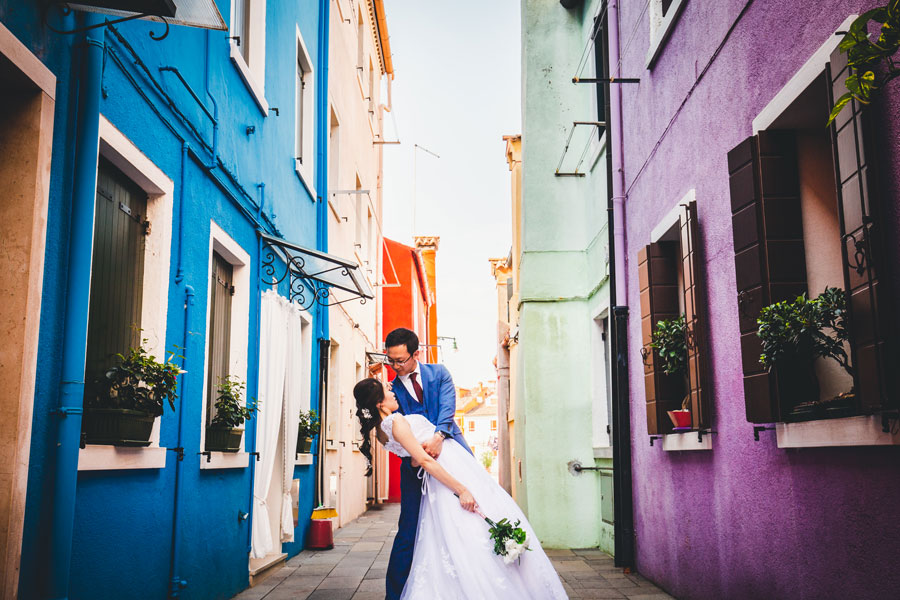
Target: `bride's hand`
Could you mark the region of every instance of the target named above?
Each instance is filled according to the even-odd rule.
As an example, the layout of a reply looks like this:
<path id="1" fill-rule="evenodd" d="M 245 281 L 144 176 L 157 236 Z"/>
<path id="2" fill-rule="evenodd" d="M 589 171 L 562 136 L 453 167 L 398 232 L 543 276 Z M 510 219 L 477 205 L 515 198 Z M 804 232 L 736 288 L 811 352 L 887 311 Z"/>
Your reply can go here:
<path id="1" fill-rule="evenodd" d="M 470 512 L 475 512 L 476 503 L 474 498 L 470 492 L 466 488 L 460 493 L 458 495 L 460 504 L 462 508 Z"/>

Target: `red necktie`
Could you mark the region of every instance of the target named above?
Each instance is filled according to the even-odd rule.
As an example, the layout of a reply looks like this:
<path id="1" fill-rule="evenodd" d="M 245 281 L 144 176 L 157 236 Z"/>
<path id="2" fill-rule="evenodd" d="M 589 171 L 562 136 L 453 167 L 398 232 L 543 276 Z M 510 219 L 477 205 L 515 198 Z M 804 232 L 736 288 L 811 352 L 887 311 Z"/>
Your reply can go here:
<path id="1" fill-rule="evenodd" d="M 424 405 L 424 397 L 423 390 L 421 386 L 417 380 L 417 373 L 413 372 L 409 376 L 412 382 L 412 384 L 419 402 Z"/>

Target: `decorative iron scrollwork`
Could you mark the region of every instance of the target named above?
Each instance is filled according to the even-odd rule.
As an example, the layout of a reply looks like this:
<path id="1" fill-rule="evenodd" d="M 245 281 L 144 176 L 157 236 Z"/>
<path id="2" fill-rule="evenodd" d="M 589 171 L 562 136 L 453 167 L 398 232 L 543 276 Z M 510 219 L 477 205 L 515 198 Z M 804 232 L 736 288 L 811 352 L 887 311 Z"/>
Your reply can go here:
<path id="1" fill-rule="evenodd" d="M 864 232 L 861 236 L 863 240 L 858 240 L 855 234 L 851 233 L 846 236 L 847 239 L 852 240 L 853 244 L 853 250 L 852 257 L 848 246 L 848 265 L 856 271 L 858 275 L 862 275 L 868 266 L 867 246 Z"/>
<path id="2" fill-rule="evenodd" d="M 645 366 L 649 366 L 647 360 L 651 353 L 651 352 L 646 345 L 640 349 L 641 359 L 642 357 L 642 362 Z"/>

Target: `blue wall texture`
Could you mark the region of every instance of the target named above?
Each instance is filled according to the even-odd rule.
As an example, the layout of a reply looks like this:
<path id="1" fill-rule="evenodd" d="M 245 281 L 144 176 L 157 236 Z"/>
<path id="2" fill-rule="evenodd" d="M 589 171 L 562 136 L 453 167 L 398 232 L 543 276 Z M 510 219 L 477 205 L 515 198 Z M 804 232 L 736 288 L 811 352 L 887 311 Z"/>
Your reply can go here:
<path id="1" fill-rule="evenodd" d="M 211 471 L 199 469 L 206 303 L 208 299 L 210 218 L 252 255 L 252 285 L 259 281 L 258 229 L 307 247 L 327 248 L 325 233 L 320 225 L 323 202 L 312 196 L 294 169 L 296 34 L 298 27 L 314 63 L 317 93 L 316 182 L 319 198 L 326 198 L 326 135 L 321 130 L 327 110 L 327 0 L 268 1 L 266 21 L 265 101 L 280 112 L 263 115 L 229 57 L 229 33 L 174 26 L 163 41 L 155 41 L 147 34 L 163 32 L 164 25 L 135 20 L 106 28 L 101 113 L 175 182 L 166 347 L 183 344 L 186 285 L 194 287 L 193 334 L 188 337 L 189 372 L 183 376 L 178 403 L 183 403 L 185 459 L 182 464 L 180 560 L 175 573 L 188 584 L 179 594 L 184 598 L 228 598 L 248 585 L 249 520 L 239 521 L 238 512 L 250 512 L 252 467 Z M 24 599 L 43 597 L 51 566 L 48 562 L 57 418 L 52 413 L 58 402 L 75 138 L 74 123 L 77 112 L 78 77 L 83 59 L 83 34 L 58 34 L 47 28 L 74 29 L 82 23 L 82 15 L 41 8 L 44 3 L 0 0 L 0 20 L 57 76 L 57 88 L 39 354 L 19 594 Z M 164 598 L 169 592 L 176 454 L 170 452 L 164 469 L 81 472 L 78 477 L 69 597 L 97 599 Z M 296 467 L 295 477 L 301 480 L 301 517 L 295 543 L 283 546 L 291 556 L 301 550 L 313 504 L 316 465 Z M 253 291 L 249 314 L 233 317 L 249 319 L 247 394 L 256 395 L 259 350 L 257 332 L 259 293 Z M 218 111 L 218 143 L 213 157 L 213 124 L 174 73 L 158 68 L 175 66 L 208 109 Z M 177 414 L 167 410 L 161 421 L 161 447 L 177 446 Z M 327 312 L 314 312 L 316 334 L 327 336 Z M 313 352 L 311 398 L 318 398 L 318 355 Z M 255 447 L 255 420 L 247 424 L 247 450 Z M 217 0 L 219 11 L 228 23 L 231 8 L 229 0 Z M 175 279 L 178 266 L 183 267 L 183 278 Z M 183 162 L 183 143 L 191 149 Z"/>

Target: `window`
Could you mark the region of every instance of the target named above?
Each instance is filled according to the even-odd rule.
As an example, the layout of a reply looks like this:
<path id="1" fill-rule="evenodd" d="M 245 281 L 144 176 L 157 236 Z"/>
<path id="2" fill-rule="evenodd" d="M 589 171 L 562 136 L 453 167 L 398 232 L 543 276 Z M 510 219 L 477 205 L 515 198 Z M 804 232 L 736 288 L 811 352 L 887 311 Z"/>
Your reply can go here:
<path id="1" fill-rule="evenodd" d="M 205 325 L 206 329 L 204 369 L 204 382 L 201 425 L 200 447 L 205 448 L 206 425 L 211 422 L 215 412 L 214 405 L 218 383 L 221 377 L 231 376 L 247 382 L 247 354 L 249 335 L 250 298 L 255 289 L 250 283 L 250 255 L 215 222 L 210 221 L 209 271 L 209 288 L 207 296 Z M 240 452 L 212 452 L 208 461 L 206 456 L 199 456 L 200 469 L 242 468 L 249 465 L 248 454 Z M 247 444 L 245 435 L 241 444 Z"/>
<path id="2" fill-rule="evenodd" d="M 468 432 L 474 432 L 475 430 L 475 421 L 473 420 L 469 422 Z"/>
<path id="3" fill-rule="evenodd" d="M 171 246 L 173 182 L 101 114 L 99 126 L 100 137 L 92 277 L 85 376 L 87 383 L 114 360 L 114 354 L 140 343 L 150 354 L 162 359 L 168 358 L 170 348 L 166 348 L 166 332 Z M 78 470 L 164 468 L 167 450 L 159 447 L 161 419 L 156 419 L 149 447 L 137 448 L 89 445 L 79 451 Z"/>
<path id="4" fill-rule="evenodd" d="M 141 328 L 142 292 L 145 247 L 144 240 L 150 226 L 147 216 L 147 194 L 101 155 L 98 167 L 91 277 L 91 287 L 85 372 L 85 395 L 92 394 L 92 383 L 100 379 L 106 371 L 117 363 L 116 354 L 127 354 L 129 349 L 142 344 Z"/>
<path id="5" fill-rule="evenodd" d="M 207 425 L 211 422 L 215 415 L 215 402 L 218 395 L 218 387 L 220 382 L 229 376 L 230 340 L 232 305 L 231 300 L 235 292 L 233 281 L 233 267 L 218 252 L 213 252 L 213 261 L 211 273 L 209 297 L 209 322 L 207 360 Z"/>
<path id="6" fill-rule="evenodd" d="M 491 425 L 490 429 L 492 432 L 496 432 L 497 430 L 497 420 L 493 419 L 495 420 L 491 420 Z"/>
<path id="7" fill-rule="evenodd" d="M 361 87 L 361 92 L 363 92 L 362 81 L 364 67 L 365 45 L 366 34 L 365 23 L 363 16 L 362 9 L 360 8 L 357 13 L 358 17 L 357 22 L 357 73 Z"/>
<path id="8" fill-rule="evenodd" d="M 709 412 L 706 394 L 710 387 L 707 381 L 704 286 L 696 202 L 691 191 L 667 218 L 675 221 L 670 226 L 668 220 L 654 230 L 654 241 L 639 252 L 638 261 L 642 339 L 641 354 L 644 370 L 648 434 L 653 435 L 709 429 Z M 652 333 L 660 322 L 676 319 L 683 314 L 686 357 L 683 372 L 666 374 L 664 370 L 664 362 L 656 349 L 652 348 Z M 688 409 L 689 414 L 674 412 Z"/>
<path id="9" fill-rule="evenodd" d="M 460 417 L 456 419 L 456 421 L 458 426 L 462 431 L 464 428 L 464 421 L 462 417 Z"/>
<path id="10" fill-rule="evenodd" d="M 268 106 L 265 96 L 266 0 L 232 0 L 230 36 L 231 45 L 230 57 L 264 117 L 268 115 Z"/>
<path id="11" fill-rule="evenodd" d="M 592 444 L 594 448 L 607 448 L 611 446 L 610 435 L 611 397 L 609 390 L 609 379 L 610 375 L 607 328 L 607 317 L 598 315 L 592 321 L 592 367 L 591 371 L 592 381 Z"/>
<path id="12" fill-rule="evenodd" d="M 875 414 L 889 407 L 887 356 L 890 336 L 886 316 L 878 308 L 891 305 L 886 286 L 879 286 L 883 268 L 879 193 L 867 159 L 875 155 L 870 148 L 871 133 L 868 114 L 855 101 L 844 110 L 830 129 L 823 129 L 834 96 L 841 95 L 846 74 L 846 56 L 834 50 L 826 67 L 793 93 L 792 101 L 781 103 L 782 109 L 759 134 L 745 140 L 728 154 L 744 386 L 747 420 L 753 423 L 789 422 Z M 850 337 L 848 351 L 853 372 L 852 377 L 831 360 L 817 360 L 813 377 L 800 375 L 797 370 L 769 373 L 759 364 L 760 344 L 755 321 L 762 308 L 780 300 L 792 300 L 802 292 L 815 298 L 826 286 L 844 288 L 847 298 L 846 321 Z M 819 397 L 803 399 L 803 392 L 818 383 Z"/>
<path id="13" fill-rule="evenodd" d="M 681 10 L 687 0 L 649 0 L 648 8 L 650 36 L 650 44 L 646 58 L 646 68 L 651 68 L 671 32 Z"/>
<path id="14" fill-rule="evenodd" d="M 314 143 L 315 113 L 314 78 L 312 63 L 298 27 L 297 32 L 296 56 L 295 93 L 296 112 L 295 119 L 295 156 L 296 160 L 295 167 L 297 172 L 310 192 L 310 199 L 315 201 L 315 195 L 312 191 L 314 187 L 314 165 L 315 147 Z"/>

